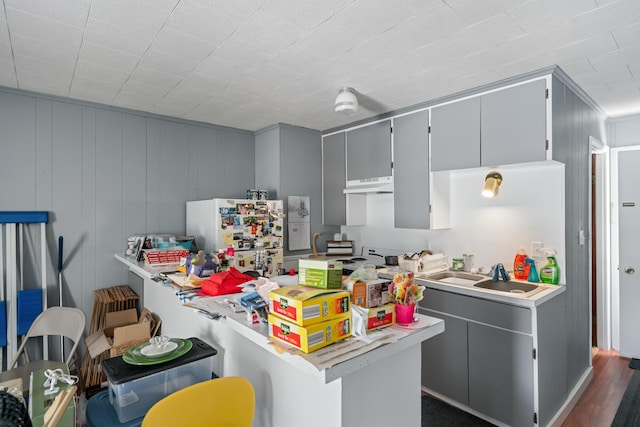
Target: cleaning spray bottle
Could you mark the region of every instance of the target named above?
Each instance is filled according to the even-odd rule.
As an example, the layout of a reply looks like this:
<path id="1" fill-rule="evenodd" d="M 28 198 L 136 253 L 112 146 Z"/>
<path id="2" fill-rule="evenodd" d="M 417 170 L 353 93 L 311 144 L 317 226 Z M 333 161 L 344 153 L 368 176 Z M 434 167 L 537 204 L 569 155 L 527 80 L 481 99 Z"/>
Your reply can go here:
<path id="1" fill-rule="evenodd" d="M 536 283 L 540 281 L 534 259 L 530 258 L 527 257 L 526 260 L 525 260 L 529 267 L 528 282 L 532 282 Z"/>
<path id="2" fill-rule="evenodd" d="M 514 278 L 520 280 L 527 280 L 529 272 L 528 271 L 528 265 L 526 261 L 527 256 L 525 252 L 525 249 L 521 247 L 515 257 L 514 262 Z"/>
<path id="3" fill-rule="evenodd" d="M 543 283 L 554 284 L 558 284 L 559 280 L 559 268 L 555 256 L 556 252 L 554 251 L 556 250 L 543 248 L 542 251 L 546 253 L 547 264 L 542 267 L 540 271 L 540 279 Z"/>

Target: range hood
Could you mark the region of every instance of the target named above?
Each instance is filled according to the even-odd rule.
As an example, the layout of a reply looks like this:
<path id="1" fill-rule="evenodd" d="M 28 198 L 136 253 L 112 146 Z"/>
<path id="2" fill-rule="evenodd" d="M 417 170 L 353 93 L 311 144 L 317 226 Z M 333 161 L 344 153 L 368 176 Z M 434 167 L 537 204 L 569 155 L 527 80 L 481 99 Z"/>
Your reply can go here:
<path id="1" fill-rule="evenodd" d="M 387 176 L 385 177 L 379 177 L 356 180 L 351 180 L 346 182 L 346 187 L 343 191 L 344 194 L 352 194 L 357 193 L 361 194 L 372 193 L 393 193 L 394 188 L 392 176 Z"/>

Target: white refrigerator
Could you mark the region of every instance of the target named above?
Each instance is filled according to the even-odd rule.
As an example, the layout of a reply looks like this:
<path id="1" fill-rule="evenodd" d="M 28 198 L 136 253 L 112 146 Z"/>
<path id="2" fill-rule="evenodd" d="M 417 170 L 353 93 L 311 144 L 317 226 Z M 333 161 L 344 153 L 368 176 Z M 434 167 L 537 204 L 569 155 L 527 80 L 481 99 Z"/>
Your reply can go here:
<path id="1" fill-rule="evenodd" d="M 241 271 L 256 270 L 254 263 L 256 248 L 263 251 L 264 261 L 264 268 L 259 271 L 268 276 L 276 275 L 278 270 L 283 268 L 283 229 L 284 221 L 283 204 L 281 200 L 257 200 L 216 198 L 205 200 L 187 202 L 186 217 L 186 229 L 187 235 L 194 236 L 198 249 L 203 250 L 207 253 L 217 253 L 220 249 L 225 250 L 229 247 L 234 247 L 234 253 L 233 265 Z"/>

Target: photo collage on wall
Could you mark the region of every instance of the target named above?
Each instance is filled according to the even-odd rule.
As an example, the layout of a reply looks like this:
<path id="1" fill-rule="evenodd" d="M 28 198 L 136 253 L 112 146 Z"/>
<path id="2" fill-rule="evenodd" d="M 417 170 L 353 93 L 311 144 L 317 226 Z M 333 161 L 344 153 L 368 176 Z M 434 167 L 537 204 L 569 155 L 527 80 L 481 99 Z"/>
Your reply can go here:
<path id="1" fill-rule="evenodd" d="M 219 208 L 220 212 L 221 228 L 224 230 L 232 230 L 233 240 L 233 244 L 236 249 L 243 250 L 254 249 L 256 239 L 261 238 L 265 248 L 279 248 L 281 245 L 281 241 L 283 233 L 281 216 L 274 204 L 267 201 L 252 200 L 250 201 L 236 203 L 234 207 L 223 207 Z"/>

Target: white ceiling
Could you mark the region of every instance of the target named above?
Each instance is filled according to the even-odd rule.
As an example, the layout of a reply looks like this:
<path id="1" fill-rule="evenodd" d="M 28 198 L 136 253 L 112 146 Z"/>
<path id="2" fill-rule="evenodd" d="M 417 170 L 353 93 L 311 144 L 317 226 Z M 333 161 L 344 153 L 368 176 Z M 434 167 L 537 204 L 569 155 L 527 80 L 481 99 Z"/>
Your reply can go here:
<path id="1" fill-rule="evenodd" d="M 255 131 L 277 122 L 324 130 L 380 113 L 406 107 L 535 70 L 557 64 L 612 117 L 640 112 L 640 0 L 232 0 L 0 0 L 0 85 Z M 342 85 L 356 88 L 362 108 L 354 117 L 342 117 L 333 111 L 334 98 Z"/>

